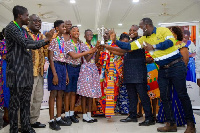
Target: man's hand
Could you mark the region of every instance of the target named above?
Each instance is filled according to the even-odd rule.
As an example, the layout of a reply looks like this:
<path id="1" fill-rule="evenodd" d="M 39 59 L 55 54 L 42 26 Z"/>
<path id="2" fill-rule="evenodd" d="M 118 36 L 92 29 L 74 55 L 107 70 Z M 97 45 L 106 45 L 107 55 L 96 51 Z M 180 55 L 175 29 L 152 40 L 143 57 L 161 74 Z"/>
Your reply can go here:
<path id="1" fill-rule="evenodd" d="M 97 49 L 100 47 L 100 41 L 98 40 L 95 46 Z"/>
<path id="2" fill-rule="evenodd" d="M 98 48 L 98 50 L 99 52 L 104 50 L 105 45 L 104 47 L 104 45 L 100 45 Z"/>
<path id="3" fill-rule="evenodd" d="M 197 84 L 200 88 L 200 79 L 197 79 Z"/>
<path id="4" fill-rule="evenodd" d="M 147 57 L 149 58 L 146 58 L 146 63 L 150 64 L 154 62 L 152 58 L 151 57 Z"/>
<path id="5" fill-rule="evenodd" d="M 144 48 L 146 51 L 150 51 L 154 50 L 153 46 L 150 44 L 146 42 L 145 43 Z"/>
<path id="6" fill-rule="evenodd" d="M 54 35 L 55 37 L 55 34 L 57 35 L 57 33 L 55 33 L 55 30 L 56 29 L 51 29 L 48 33 L 47 31 L 45 35 L 47 40 L 50 41 L 51 40 Z"/>
<path id="7" fill-rule="evenodd" d="M 53 83 L 54 85 L 58 85 L 58 76 L 56 74 L 53 78 Z"/>
<path id="8" fill-rule="evenodd" d="M 115 29 L 111 29 L 109 32 L 110 38 L 115 44 L 116 42 L 116 34 L 114 30 Z"/>

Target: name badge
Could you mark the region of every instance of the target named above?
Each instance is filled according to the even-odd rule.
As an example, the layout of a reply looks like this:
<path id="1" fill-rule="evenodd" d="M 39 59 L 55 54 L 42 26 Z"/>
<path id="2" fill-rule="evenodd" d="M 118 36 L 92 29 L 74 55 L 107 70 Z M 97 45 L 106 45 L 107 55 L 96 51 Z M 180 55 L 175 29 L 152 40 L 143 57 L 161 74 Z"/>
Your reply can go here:
<path id="1" fill-rule="evenodd" d="M 64 54 L 62 53 L 60 53 L 60 57 L 63 58 L 64 58 Z"/>

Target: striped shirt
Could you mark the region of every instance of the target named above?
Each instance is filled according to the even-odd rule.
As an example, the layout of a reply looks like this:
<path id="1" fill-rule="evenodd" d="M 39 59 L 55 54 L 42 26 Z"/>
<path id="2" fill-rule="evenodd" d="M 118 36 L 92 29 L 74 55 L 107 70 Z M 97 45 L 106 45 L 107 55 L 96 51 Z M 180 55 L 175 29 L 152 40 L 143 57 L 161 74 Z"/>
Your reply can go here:
<path id="1" fill-rule="evenodd" d="M 10 87 L 32 87 L 33 83 L 33 69 L 32 54 L 30 49 L 38 49 L 44 46 L 50 42 L 44 42 L 44 40 L 37 41 L 33 41 L 31 37 L 26 30 L 26 29 L 23 28 L 19 29 L 12 21 L 6 26 L 5 33 L 6 33 L 5 36 L 7 44 L 7 58 L 6 56 L 7 62 L 7 67 L 6 71 L 7 79 L 7 86 Z"/>

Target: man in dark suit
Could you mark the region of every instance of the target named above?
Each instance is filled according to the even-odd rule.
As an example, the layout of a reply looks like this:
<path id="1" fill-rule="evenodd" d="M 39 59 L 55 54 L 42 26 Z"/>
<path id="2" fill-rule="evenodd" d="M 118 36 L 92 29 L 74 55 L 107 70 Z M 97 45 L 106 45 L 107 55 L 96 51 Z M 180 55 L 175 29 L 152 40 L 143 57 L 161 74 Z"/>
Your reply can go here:
<path id="1" fill-rule="evenodd" d="M 10 127 L 10 133 L 18 133 L 18 117 L 17 113 L 20 106 L 20 115 L 22 127 L 21 126 L 22 132 L 35 133 L 34 129 L 31 128 L 30 121 L 30 102 L 33 85 L 33 67 L 31 50 L 28 49 L 38 49 L 48 44 L 53 35 L 54 31 L 55 30 L 52 30 L 46 34 L 46 38 L 44 40 L 34 41 L 33 41 L 31 37 L 26 30 L 21 26 L 26 25 L 27 25 L 29 21 L 29 16 L 28 11 L 25 7 L 21 6 L 15 6 L 13 9 L 14 21 L 12 21 L 7 25 L 6 29 L 5 34 L 7 45 L 7 68 L 6 72 L 7 76 L 7 85 L 10 89 L 10 96 L 11 94 L 10 101 L 9 109 Z"/>

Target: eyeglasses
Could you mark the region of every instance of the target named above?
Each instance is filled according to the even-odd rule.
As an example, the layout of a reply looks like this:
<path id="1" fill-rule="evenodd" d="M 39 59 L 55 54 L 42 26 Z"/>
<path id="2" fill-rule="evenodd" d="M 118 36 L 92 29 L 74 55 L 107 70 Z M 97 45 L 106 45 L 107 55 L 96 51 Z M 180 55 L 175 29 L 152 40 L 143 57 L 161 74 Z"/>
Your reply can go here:
<path id="1" fill-rule="evenodd" d="M 33 21 L 35 23 L 42 23 L 42 21 L 41 20 L 33 19 L 35 20 L 30 20 Z"/>

